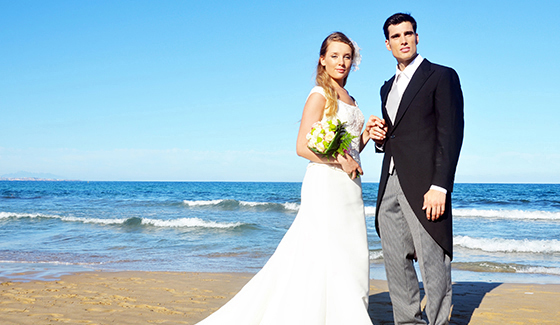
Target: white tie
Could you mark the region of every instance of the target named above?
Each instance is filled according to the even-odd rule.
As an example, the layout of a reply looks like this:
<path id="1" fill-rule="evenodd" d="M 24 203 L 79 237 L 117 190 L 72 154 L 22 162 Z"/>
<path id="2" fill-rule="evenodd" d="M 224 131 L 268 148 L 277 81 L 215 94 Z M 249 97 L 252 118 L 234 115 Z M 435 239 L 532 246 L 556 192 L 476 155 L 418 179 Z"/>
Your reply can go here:
<path id="1" fill-rule="evenodd" d="M 405 79 L 401 77 L 401 73 L 396 75 L 394 84 L 388 95 L 386 106 L 387 112 L 392 123 L 395 124 L 395 121 L 399 105 L 402 98 L 402 80 Z M 392 174 L 394 170 L 394 161 L 392 157 L 391 158 L 389 170 L 389 173 Z M 400 83 L 401 87 L 398 87 Z"/>
<path id="2" fill-rule="evenodd" d="M 395 81 L 391 90 L 388 95 L 387 103 L 386 106 L 387 112 L 392 123 L 394 124 L 398 108 L 400 104 L 401 98 L 400 90 L 398 86 L 399 84 L 399 80 L 401 79 L 400 74 L 396 76 Z"/>

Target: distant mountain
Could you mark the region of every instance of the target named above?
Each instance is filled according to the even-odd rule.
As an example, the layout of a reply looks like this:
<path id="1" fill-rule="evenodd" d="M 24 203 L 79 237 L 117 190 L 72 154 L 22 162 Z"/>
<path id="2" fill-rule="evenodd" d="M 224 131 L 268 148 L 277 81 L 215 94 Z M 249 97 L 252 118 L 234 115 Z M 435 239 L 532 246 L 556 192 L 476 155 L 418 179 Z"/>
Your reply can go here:
<path id="1" fill-rule="evenodd" d="M 65 178 L 60 176 L 48 173 L 36 173 L 23 171 L 19 171 L 15 173 L 5 174 L 0 176 L 0 178 L 5 179 L 31 179 L 52 180 L 65 180 Z"/>

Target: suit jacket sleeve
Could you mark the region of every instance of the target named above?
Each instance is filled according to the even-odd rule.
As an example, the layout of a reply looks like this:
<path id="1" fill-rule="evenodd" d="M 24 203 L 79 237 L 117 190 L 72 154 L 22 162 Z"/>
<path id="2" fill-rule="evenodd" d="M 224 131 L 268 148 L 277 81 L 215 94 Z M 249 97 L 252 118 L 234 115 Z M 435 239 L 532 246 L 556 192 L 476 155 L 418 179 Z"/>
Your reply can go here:
<path id="1" fill-rule="evenodd" d="M 445 188 L 449 191 L 453 190 L 454 177 L 461 147 L 462 146 L 464 125 L 463 108 L 464 105 L 462 92 L 458 75 L 453 69 L 447 68 L 441 75 L 436 90 L 434 98 L 434 105 L 436 114 L 437 126 L 437 139 L 435 157 L 435 171 L 433 175 L 432 184 Z"/>
<path id="2" fill-rule="evenodd" d="M 384 103 L 384 101 L 386 97 L 386 93 L 391 81 L 392 81 L 394 77 L 389 81 L 386 81 L 380 90 L 380 94 L 382 102 L 382 118 L 386 120 L 387 122 L 387 118 L 385 114 Z M 375 145 L 375 152 L 378 153 L 384 153 L 385 151 L 385 143 L 379 146 L 374 141 Z"/>

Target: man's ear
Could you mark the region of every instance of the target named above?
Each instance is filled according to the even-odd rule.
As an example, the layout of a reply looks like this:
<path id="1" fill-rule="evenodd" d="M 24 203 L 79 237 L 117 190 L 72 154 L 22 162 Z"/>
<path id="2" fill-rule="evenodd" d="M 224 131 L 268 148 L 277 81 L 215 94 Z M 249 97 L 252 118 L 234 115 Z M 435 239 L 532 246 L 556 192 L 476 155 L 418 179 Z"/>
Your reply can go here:
<path id="1" fill-rule="evenodd" d="M 385 40 L 385 44 L 387 49 L 390 51 L 391 51 L 391 46 L 390 48 L 389 40 Z"/>

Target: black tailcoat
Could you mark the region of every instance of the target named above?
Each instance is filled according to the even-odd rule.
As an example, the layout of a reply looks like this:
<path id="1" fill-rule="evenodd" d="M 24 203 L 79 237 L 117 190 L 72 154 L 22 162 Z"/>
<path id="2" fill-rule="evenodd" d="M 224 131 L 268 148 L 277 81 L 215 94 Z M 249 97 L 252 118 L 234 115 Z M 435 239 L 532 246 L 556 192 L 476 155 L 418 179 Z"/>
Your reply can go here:
<path id="1" fill-rule="evenodd" d="M 378 194 L 376 213 L 376 228 L 379 235 L 378 218 L 379 207 L 387 184 L 391 156 L 393 158 L 402 189 L 410 205 L 423 226 L 448 255 L 452 258 L 452 219 L 451 194 L 453 187 L 455 173 L 463 138 L 464 121 L 463 116 L 463 97 L 458 75 L 453 69 L 434 64 L 424 59 L 414 74 L 402 97 L 394 123 L 390 121 L 385 107 L 388 95 L 393 84 L 394 77 L 387 81 L 381 88 L 382 114 L 388 126 L 388 130 L 383 148 L 384 156 Z M 429 190 L 431 185 L 441 186 L 447 190 L 445 213 L 435 222 L 428 220 L 422 207 L 425 193 Z"/>

